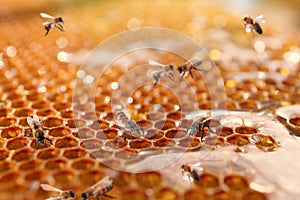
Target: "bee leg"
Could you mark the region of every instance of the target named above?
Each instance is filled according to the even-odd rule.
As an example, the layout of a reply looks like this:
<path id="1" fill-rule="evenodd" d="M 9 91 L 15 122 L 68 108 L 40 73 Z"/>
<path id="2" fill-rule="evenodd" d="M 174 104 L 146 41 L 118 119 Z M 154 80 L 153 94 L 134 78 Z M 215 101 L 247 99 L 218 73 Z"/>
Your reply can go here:
<path id="1" fill-rule="evenodd" d="M 168 74 L 166 75 L 170 80 L 175 81 L 175 78 L 171 75 Z"/>
<path id="2" fill-rule="evenodd" d="M 215 134 L 215 131 L 210 128 L 212 127 L 207 126 L 210 132 L 214 134 Z"/>
<path id="3" fill-rule="evenodd" d="M 48 138 L 44 138 L 48 141 L 49 141 L 50 144 L 53 145 L 52 141 Z"/>
<path id="4" fill-rule="evenodd" d="M 189 70 L 189 73 L 194 80 L 194 77 L 191 70 Z"/>
<path id="5" fill-rule="evenodd" d="M 181 77 L 181 81 L 182 80 L 186 72 L 184 71 Z"/>
<path id="6" fill-rule="evenodd" d="M 127 135 L 125 131 L 123 133 L 124 140 L 124 144 L 126 144 L 126 137 Z"/>
<path id="7" fill-rule="evenodd" d="M 108 198 L 117 198 L 112 196 L 111 196 L 107 194 L 102 194 L 102 196 L 104 196 Z"/>
<path id="8" fill-rule="evenodd" d="M 35 139 L 34 145 L 34 149 L 37 150 L 37 141 Z"/>
<path id="9" fill-rule="evenodd" d="M 55 27 L 59 29 L 60 31 L 64 32 L 63 26 L 60 24 L 55 24 Z"/>
<path id="10" fill-rule="evenodd" d="M 201 142 L 203 142 L 204 135 L 205 133 L 203 129 L 199 130 L 201 131 Z"/>

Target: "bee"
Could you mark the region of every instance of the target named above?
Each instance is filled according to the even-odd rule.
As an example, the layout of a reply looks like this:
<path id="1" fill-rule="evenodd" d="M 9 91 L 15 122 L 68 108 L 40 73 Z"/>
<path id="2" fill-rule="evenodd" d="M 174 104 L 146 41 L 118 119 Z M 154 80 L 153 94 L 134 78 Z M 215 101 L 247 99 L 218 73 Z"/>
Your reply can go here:
<path id="1" fill-rule="evenodd" d="M 52 19 L 52 21 L 44 22 L 43 24 L 46 31 L 45 36 L 47 35 L 51 28 L 55 27 L 59 29 L 60 31 L 64 32 L 63 25 L 61 24 L 64 24 L 64 19 L 63 21 L 62 17 L 56 17 L 56 18 L 49 15 L 45 13 L 40 13 L 41 17 L 49 19 Z"/>
<path id="2" fill-rule="evenodd" d="M 109 180 L 109 176 L 107 176 L 102 179 L 86 190 L 85 192 L 81 193 L 81 199 L 84 200 L 92 199 L 96 198 L 98 200 L 99 195 L 100 196 L 104 196 L 110 198 L 117 198 L 112 196 L 105 194 L 109 192 L 109 191 L 113 189 L 113 185 L 112 182 L 113 182 L 110 178 Z"/>
<path id="3" fill-rule="evenodd" d="M 188 71 L 192 78 L 194 78 L 192 72 L 192 70 L 202 71 L 203 70 L 198 67 L 202 64 L 202 61 L 197 59 L 194 59 L 186 61 L 183 65 L 179 66 L 177 69 L 180 74 L 182 74 L 181 79 L 182 79 L 187 71 Z"/>
<path id="4" fill-rule="evenodd" d="M 144 136 L 144 132 L 142 128 L 133 120 L 131 119 L 128 111 L 124 103 L 122 101 L 122 106 L 123 108 L 117 112 L 116 117 L 117 124 L 125 128 L 125 131 L 123 132 L 124 142 L 126 141 L 127 133 L 126 135 L 126 130 L 129 130 L 130 132 L 130 136 L 133 136 L 139 138 L 139 139 L 143 137 L 141 136 Z"/>
<path id="5" fill-rule="evenodd" d="M 261 15 L 254 18 L 254 19 L 249 16 L 250 17 L 244 17 L 243 22 L 244 22 L 245 30 L 248 33 L 252 32 L 254 29 L 258 34 L 262 34 L 263 33 L 263 29 L 261 28 L 260 23 L 265 23 L 265 20 L 263 19 L 263 15 Z"/>
<path id="6" fill-rule="evenodd" d="M 41 184 L 42 189 L 46 191 L 50 191 L 57 192 L 60 194 L 57 196 L 52 197 L 45 199 L 48 200 L 61 200 L 76 199 L 76 196 L 73 190 L 61 190 L 53 186 L 46 184 Z"/>
<path id="7" fill-rule="evenodd" d="M 159 66 L 164 68 L 160 70 L 157 70 L 153 71 L 152 75 L 155 83 L 154 82 L 154 87 L 163 76 L 164 78 L 164 76 L 169 78 L 170 80 L 175 81 L 175 78 L 173 72 L 174 72 L 174 68 L 173 65 L 164 65 L 155 61 L 151 60 L 148 61 L 150 65 L 155 66 Z"/>
<path id="8" fill-rule="evenodd" d="M 181 166 L 183 178 L 186 180 L 187 179 L 191 180 L 189 181 L 199 182 L 200 180 L 200 174 L 194 169 L 192 167 L 188 165 L 183 165 Z"/>
<path id="9" fill-rule="evenodd" d="M 41 145 L 45 145 L 46 140 L 50 142 L 51 145 L 53 145 L 50 139 L 44 136 L 44 130 L 40 121 L 37 115 L 33 115 L 33 117 L 27 117 L 27 122 L 31 129 L 31 132 L 33 132 L 33 136 L 37 139 L 36 140 L 34 144 L 34 148 L 36 149 L 36 144 L 37 142 L 41 144 Z M 45 130 L 47 130 L 46 128 Z"/>
<path id="10" fill-rule="evenodd" d="M 202 117 L 198 119 L 191 124 L 193 125 L 190 125 L 187 129 L 187 134 L 190 135 L 194 135 L 198 132 L 196 131 L 201 131 L 201 141 L 203 141 L 204 133 L 204 129 L 206 126 L 211 133 L 215 133 L 210 127 L 209 125 L 212 118 L 210 117 Z"/>

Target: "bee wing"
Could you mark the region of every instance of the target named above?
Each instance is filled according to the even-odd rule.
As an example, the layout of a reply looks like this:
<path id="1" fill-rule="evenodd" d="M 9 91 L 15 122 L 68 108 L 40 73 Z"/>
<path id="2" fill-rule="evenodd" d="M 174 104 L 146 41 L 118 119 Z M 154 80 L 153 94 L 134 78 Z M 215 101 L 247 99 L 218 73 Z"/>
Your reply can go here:
<path id="1" fill-rule="evenodd" d="M 263 23 L 267 22 L 263 19 L 263 15 L 260 15 L 254 18 L 254 20 L 258 23 Z"/>
<path id="2" fill-rule="evenodd" d="M 112 180 L 109 180 L 109 176 L 106 176 L 100 180 L 93 185 L 89 188 L 85 191 L 87 191 L 91 189 L 93 190 L 97 190 L 95 189 L 99 190 L 105 187 L 110 184 L 112 184 Z"/>
<path id="3" fill-rule="evenodd" d="M 166 66 L 153 60 L 149 60 L 148 63 L 153 66 L 159 66 L 163 67 Z"/>
<path id="4" fill-rule="evenodd" d="M 30 117 L 27 117 L 27 122 L 30 127 L 32 127 L 34 122 L 33 123 L 34 119 Z"/>
<path id="5" fill-rule="evenodd" d="M 53 19 L 54 19 L 54 17 L 49 15 L 45 13 L 40 13 L 40 16 L 44 18 Z"/>
<path id="6" fill-rule="evenodd" d="M 37 115 L 35 113 L 33 116 L 33 120 L 37 122 L 39 122 L 39 119 Z"/>
<path id="7" fill-rule="evenodd" d="M 131 119 L 130 115 L 125 103 L 122 101 L 121 102 L 121 109 L 128 118 Z"/>
<path id="8" fill-rule="evenodd" d="M 46 191 L 48 191 L 61 192 L 59 193 L 63 192 L 63 191 L 53 186 L 46 184 L 41 184 L 42 189 Z"/>

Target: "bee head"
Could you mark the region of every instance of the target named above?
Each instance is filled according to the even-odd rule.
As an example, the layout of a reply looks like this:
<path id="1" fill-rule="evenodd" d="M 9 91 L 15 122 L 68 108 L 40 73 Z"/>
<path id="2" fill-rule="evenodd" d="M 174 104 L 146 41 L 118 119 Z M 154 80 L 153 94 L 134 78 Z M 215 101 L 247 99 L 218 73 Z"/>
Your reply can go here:
<path id="1" fill-rule="evenodd" d="M 58 17 L 58 21 L 64 23 L 63 19 L 61 18 L 63 17 Z"/>
<path id="2" fill-rule="evenodd" d="M 81 199 L 84 200 L 88 199 L 87 198 L 87 197 L 86 193 L 82 193 L 81 195 Z"/>
<path id="3" fill-rule="evenodd" d="M 181 73 L 183 72 L 183 68 L 182 67 L 178 67 L 178 72 Z"/>
<path id="4" fill-rule="evenodd" d="M 173 65 L 169 65 L 169 67 L 171 70 L 175 70 L 174 69 Z"/>
<path id="5" fill-rule="evenodd" d="M 76 196 L 73 190 L 71 190 L 69 191 L 70 197 L 75 198 Z"/>

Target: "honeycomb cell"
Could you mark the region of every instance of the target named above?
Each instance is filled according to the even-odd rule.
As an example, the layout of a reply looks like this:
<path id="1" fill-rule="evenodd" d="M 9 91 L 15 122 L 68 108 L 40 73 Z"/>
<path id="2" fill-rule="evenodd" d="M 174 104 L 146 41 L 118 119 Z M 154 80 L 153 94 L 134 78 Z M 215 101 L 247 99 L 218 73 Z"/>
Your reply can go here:
<path id="1" fill-rule="evenodd" d="M 89 127 L 95 130 L 104 129 L 109 128 L 109 122 L 108 122 L 105 120 L 100 119 L 95 121 L 94 120 L 93 124 L 89 125 Z"/>
<path id="2" fill-rule="evenodd" d="M 122 191 L 121 199 L 124 200 L 146 200 L 148 199 L 146 193 L 141 189 L 129 189 Z"/>
<path id="3" fill-rule="evenodd" d="M 170 139 L 175 138 L 182 138 L 186 136 L 187 134 L 185 129 L 175 128 L 167 130 L 165 136 L 168 138 L 172 138 Z"/>
<path id="4" fill-rule="evenodd" d="M 25 175 L 24 178 L 27 181 L 42 181 L 46 179 L 46 173 L 44 171 L 40 170 L 35 170 L 37 171 L 30 172 Z"/>
<path id="5" fill-rule="evenodd" d="M 177 111 L 169 113 L 168 112 L 167 117 L 168 119 L 179 120 L 181 120 L 184 116 L 185 115 L 181 113 L 183 112 Z"/>
<path id="6" fill-rule="evenodd" d="M 145 187 L 146 188 L 150 188 L 159 187 L 163 180 L 163 178 L 160 173 L 156 172 L 148 172 L 144 173 L 138 173 L 134 176 L 136 176 L 136 180 L 139 186 Z"/>
<path id="7" fill-rule="evenodd" d="M 14 99 L 11 103 L 11 107 L 14 108 L 19 108 L 26 107 L 29 103 L 27 100 L 19 99 L 15 100 Z"/>
<path id="8" fill-rule="evenodd" d="M 206 189 L 211 188 L 215 188 L 219 187 L 219 178 L 216 176 L 212 174 L 208 173 L 204 173 L 200 175 L 200 181 L 198 182 L 193 182 L 196 184 L 201 187 Z"/>
<path id="9" fill-rule="evenodd" d="M 16 118 L 10 117 L 3 117 L 1 118 L 0 119 L 0 127 L 6 127 L 16 123 Z"/>
<path id="10" fill-rule="evenodd" d="M 177 192 L 170 188 L 166 187 L 163 187 L 165 188 L 161 188 L 159 191 L 158 190 L 155 194 L 156 199 L 165 200 L 178 200 L 179 198 L 179 194 L 178 196 Z"/>
<path id="11" fill-rule="evenodd" d="M 276 149 L 278 145 L 278 144 L 275 139 L 271 136 L 264 135 L 258 134 L 259 135 L 254 135 L 252 138 L 257 148 L 260 149 L 267 151 L 272 151 L 276 150 Z"/>
<path id="12" fill-rule="evenodd" d="M 111 151 L 104 150 L 102 149 L 98 149 L 100 150 L 96 150 L 92 152 L 91 151 L 91 156 L 97 159 L 97 158 L 102 159 L 107 158 L 111 158 L 113 156 L 113 152 Z"/>
<path id="13" fill-rule="evenodd" d="M 145 138 L 150 139 L 150 140 L 162 138 L 164 136 L 164 132 L 160 130 L 156 129 L 148 129 L 145 135 Z"/>
<path id="14" fill-rule="evenodd" d="M 244 194 L 243 193 L 242 200 L 266 200 L 268 199 L 266 195 L 257 191 L 251 190 L 249 191 Z"/>
<path id="15" fill-rule="evenodd" d="M 64 110 L 70 108 L 71 108 L 71 103 L 66 101 L 62 102 L 58 102 L 54 103 L 53 108 L 57 110 L 58 111 Z"/>
<path id="16" fill-rule="evenodd" d="M 158 129 L 165 130 L 175 128 L 176 128 L 175 121 L 168 119 L 164 120 L 160 120 L 156 122 L 155 123 L 154 127 Z"/>
<path id="17" fill-rule="evenodd" d="M 118 174 L 114 179 L 114 186 L 119 187 L 124 187 L 129 186 L 132 180 L 132 176 L 131 174 L 126 172 L 120 172 L 122 171 L 118 172 Z"/>
<path id="18" fill-rule="evenodd" d="M 114 113 L 110 112 L 107 112 L 105 116 L 102 118 L 109 121 L 113 121 L 114 119 Z"/>
<path id="19" fill-rule="evenodd" d="M 105 146 L 110 147 L 114 149 L 118 149 L 123 148 L 128 145 L 126 144 L 128 143 L 127 140 L 125 142 L 123 137 L 115 137 L 117 138 L 108 141 L 105 145 Z"/>
<path id="20" fill-rule="evenodd" d="M 47 108 L 46 109 L 42 109 L 37 111 L 36 114 L 39 116 L 43 116 L 44 117 L 48 116 L 52 116 L 56 115 L 56 113 L 53 109 Z"/>
<path id="21" fill-rule="evenodd" d="M 55 117 L 47 117 L 44 121 L 43 119 L 43 123 L 42 121 L 44 127 L 51 128 L 61 126 L 63 124 L 63 120 L 61 118 Z"/>
<path id="22" fill-rule="evenodd" d="M 92 168 L 95 164 L 95 162 L 94 161 L 90 159 L 85 158 L 83 159 L 77 160 L 73 162 L 71 166 L 72 166 L 72 168 L 79 170 L 85 170 L 92 169 Z"/>
<path id="23" fill-rule="evenodd" d="M 242 146 L 250 144 L 250 140 L 249 140 L 248 136 L 237 134 L 233 134 L 235 135 L 231 135 L 226 138 L 227 142 L 233 145 Z"/>
<path id="24" fill-rule="evenodd" d="M 23 95 L 17 92 L 16 92 L 15 88 L 14 90 L 10 90 L 12 91 L 8 93 L 6 99 L 11 100 L 20 99 L 24 96 Z"/>
<path id="25" fill-rule="evenodd" d="M 111 106 L 109 104 L 105 103 L 97 103 L 95 109 L 96 111 L 101 112 L 107 112 L 111 110 Z"/>
<path id="26" fill-rule="evenodd" d="M 119 151 L 115 153 L 115 157 L 118 159 L 124 159 L 128 160 L 133 159 L 139 157 L 138 151 L 134 149 L 129 148 L 125 148 L 121 150 L 119 150 Z"/>
<path id="27" fill-rule="evenodd" d="M 240 191 L 244 191 L 248 189 L 249 188 L 249 184 L 247 180 L 243 177 L 239 175 L 229 175 L 224 178 L 224 184 L 225 184 L 231 189 L 229 190 Z"/>
<path id="28" fill-rule="evenodd" d="M 81 148 L 74 148 L 70 149 L 66 149 L 63 153 L 63 156 L 69 159 L 74 159 L 82 157 L 86 155 L 87 153 L 87 151 L 85 149 Z"/>
<path id="29" fill-rule="evenodd" d="M 154 141 L 154 146 L 157 147 L 170 147 L 175 145 L 175 141 L 174 141 L 171 139 L 167 138 L 163 137 L 165 138 L 161 138 L 159 139 Z"/>
<path id="30" fill-rule="evenodd" d="M 258 132 L 257 128 L 248 126 L 239 126 L 241 127 L 236 127 L 235 130 L 235 132 L 242 134 L 253 134 Z"/>
<path id="31" fill-rule="evenodd" d="M 34 111 L 30 108 L 19 108 L 15 110 L 13 114 L 15 115 L 13 116 L 19 117 L 23 117 L 32 116 L 33 112 Z"/>
<path id="32" fill-rule="evenodd" d="M 29 127 L 28 123 L 27 122 L 27 117 L 23 117 L 19 118 L 19 124 L 20 126 Z"/>
<path id="33" fill-rule="evenodd" d="M 31 148 L 36 149 L 42 149 L 51 147 L 52 145 L 52 143 L 51 145 L 52 141 L 51 142 L 51 143 L 48 141 L 49 140 L 45 140 L 45 144 L 43 144 L 39 143 L 36 139 L 32 139 L 30 145 Z"/>
<path id="34" fill-rule="evenodd" d="M 48 135 L 50 136 L 57 137 L 62 137 L 68 135 L 72 134 L 71 133 L 71 130 L 69 128 L 65 127 L 55 127 L 57 128 L 53 128 L 50 130 Z"/>
<path id="35" fill-rule="evenodd" d="M 8 115 L 11 111 L 11 109 L 5 108 L 0 108 L 0 117 L 7 117 Z"/>
<path id="36" fill-rule="evenodd" d="M 20 173 L 16 172 L 11 172 L 9 173 L 4 175 L 0 178 L 0 182 L 2 183 L 15 182 L 17 181 L 20 176 Z"/>
<path id="37" fill-rule="evenodd" d="M 82 117 L 86 120 L 92 120 L 96 119 L 100 117 L 98 113 L 92 112 L 86 112 Z"/>
<path id="38" fill-rule="evenodd" d="M 247 99 L 249 100 L 244 100 L 239 102 L 239 106 L 243 109 L 257 109 L 258 107 L 257 103 L 253 100 Z"/>
<path id="39" fill-rule="evenodd" d="M 72 119 L 68 120 L 66 125 L 71 128 L 77 128 L 85 126 L 85 120 L 81 119 Z"/>
<path id="40" fill-rule="evenodd" d="M 163 118 L 164 118 L 164 114 L 161 112 L 151 112 L 146 115 L 146 116 L 148 120 L 154 121 L 159 120 Z"/>
<path id="41" fill-rule="evenodd" d="M 1 135 L 2 138 L 7 138 L 7 139 L 16 137 L 17 136 L 22 133 L 22 129 L 20 127 L 16 126 L 10 126 L 12 127 L 5 128 L 2 130 Z"/>
<path id="42" fill-rule="evenodd" d="M 54 170 L 63 169 L 66 167 L 67 163 L 67 161 L 60 159 L 52 159 L 48 161 L 45 164 L 45 168 L 50 170 Z"/>
<path id="43" fill-rule="evenodd" d="M 144 129 L 150 128 L 152 126 L 152 122 L 149 120 L 143 119 L 136 122 L 140 127 L 142 127 Z"/>
<path id="44" fill-rule="evenodd" d="M 73 118 L 78 114 L 72 110 L 68 109 L 65 110 L 59 110 L 60 112 L 60 116 L 63 118 L 69 118 L 67 119 L 72 118 Z"/>
<path id="45" fill-rule="evenodd" d="M 32 103 L 31 108 L 36 109 L 42 109 L 49 108 L 50 104 L 51 103 L 45 100 L 38 100 L 33 102 Z"/>
<path id="46" fill-rule="evenodd" d="M 192 149 L 196 149 L 197 147 L 197 149 L 201 147 L 201 143 L 200 139 L 192 136 L 189 136 L 180 140 L 179 141 L 179 146 L 186 148 Z"/>
<path id="47" fill-rule="evenodd" d="M 289 123 L 293 124 L 295 126 L 300 126 L 300 117 L 294 117 L 289 119 Z"/>
<path id="48" fill-rule="evenodd" d="M 9 155 L 9 151 L 3 150 L 5 149 L 0 149 L 0 161 L 5 160 Z"/>
<path id="49" fill-rule="evenodd" d="M 30 160 L 22 162 L 19 166 L 19 170 L 23 171 L 28 170 L 29 170 L 37 168 L 41 165 L 41 161 L 39 160 Z"/>
<path id="50" fill-rule="evenodd" d="M 102 171 L 96 170 L 88 170 L 90 171 L 80 173 L 78 178 L 81 183 L 86 186 L 89 187 L 94 184 L 100 180 L 104 177 L 104 173 Z M 114 184 L 115 186 L 115 183 Z"/>
<path id="51" fill-rule="evenodd" d="M 221 126 L 223 127 L 218 127 L 216 130 L 215 134 L 221 136 L 225 137 L 233 134 L 234 132 L 232 128 L 225 126 Z"/>
<path id="52" fill-rule="evenodd" d="M 109 128 L 107 129 L 98 131 L 96 135 L 96 137 L 103 140 L 112 139 L 116 138 L 118 135 L 118 130 L 113 128 Z"/>
<path id="53" fill-rule="evenodd" d="M 32 91 L 34 92 L 30 92 L 27 96 L 26 94 L 26 99 L 29 101 L 35 101 L 40 100 L 44 98 L 44 94 L 42 93 L 38 93 L 40 92 Z"/>
<path id="54" fill-rule="evenodd" d="M 82 147 L 86 149 L 97 149 L 102 147 L 103 146 L 103 142 L 101 140 L 97 139 L 85 139 L 87 140 L 83 140 L 81 143 L 81 147 Z"/>
<path id="55" fill-rule="evenodd" d="M 24 137 L 19 137 L 11 139 L 10 138 L 7 142 L 6 147 L 8 150 L 15 150 L 20 149 L 26 146 L 27 146 L 28 142 L 28 139 Z"/>
<path id="56" fill-rule="evenodd" d="M 73 147 L 78 146 L 78 142 L 77 141 L 74 137 L 70 136 L 65 136 L 61 138 L 58 138 L 55 143 L 55 147 L 58 148 L 69 148 Z"/>
<path id="57" fill-rule="evenodd" d="M 144 139 L 140 140 L 136 140 L 130 141 L 129 145 L 130 147 L 131 148 L 136 149 L 140 149 L 152 147 L 150 146 L 152 145 L 151 141 Z"/>
<path id="58" fill-rule="evenodd" d="M 46 149 L 41 149 L 38 154 L 37 157 L 40 159 L 44 160 L 57 157 L 60 153 L 60 150 L 55 148 L 50 148 Z"/>
<path id="59" fill-rule="evenodd" d="M 216 192 L 214 195 L 213 193 L 212 200 L 236 200 L 238 199 L 234 193 L 230 191 L 226 192 L 227 191 L 218 191 L 220 192 Z"/>
<path id="60" fill-rule="evenodd" d="M 94 131 L 90 128 L 86 127 L 82 127 L 84 128 L 79 128 L 78 132 L 78 136 L 82 139 L 84 139 L 93 138 L 95 135 Z"/>
<path id="61" fill-rule="evenodd" d="M 185 118 L 181 120 L 179 127 L 186 128 L 188 128 L 193 122 L 193 120 L 189 119 L 185 119 Z"/>
<path id="62" fill-rule="evenodd" d="M 209 198 L 208 195 L 207 195 L 203 192 L 198 190 L 192 189 L 193 190 L 189 190 L 184 193 L 183 198 L 185 200 L 207 200 Z"/>
<path id="63" fill-rule="evenodd" d="M 15 165 L 11 162 L 7 161 L 1 161 L 0 164 L 0 173 L 3 172 L 7 171 L 13 168 L 14 166 Z"/>
<path id="64" fill-rule="evenodd" d="M 62 185 L 71 184 L 73 182 L 75 177 L 74 176 L 73 172 L 69 170 L 64 170 L 53 174 L 53 178 L 54 178 L 56 183 Z"/>
<path id="65" fill-rule="evenodd" d="M 12 159 L 13 160 L 18 162 L 28 160 L 31 158 L 32 158 L 33 154 L 34 154 L 34 150 L 32 149 L 25 148 L 27 149 L 22 149 L 17 151 L 13 154 Z"/>
<path id="66" fill-rule="evenodd" d="M 218 136 L 206 136 L 205 138 L 205 142 L 203 142 L 207 145 L 213 146 L 224 145 L 225 142 L 224 138 L 222 138 Z"/>

